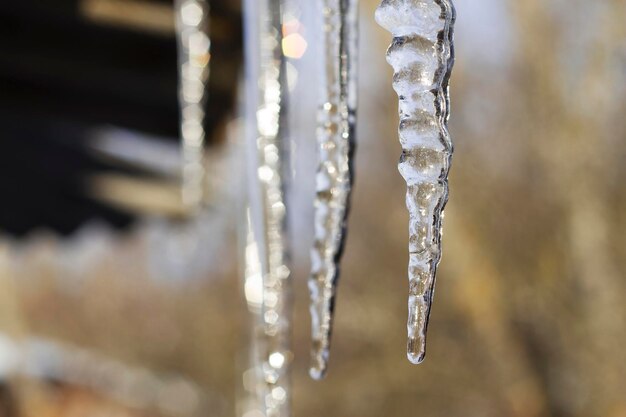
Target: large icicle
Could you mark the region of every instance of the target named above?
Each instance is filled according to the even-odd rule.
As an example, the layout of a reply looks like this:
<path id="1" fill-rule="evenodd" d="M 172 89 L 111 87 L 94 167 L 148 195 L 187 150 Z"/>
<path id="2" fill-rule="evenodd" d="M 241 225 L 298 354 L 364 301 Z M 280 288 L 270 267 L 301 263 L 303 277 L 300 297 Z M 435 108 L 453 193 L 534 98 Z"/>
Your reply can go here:
<path id="1" fill-rule="evenodd" d="M 264 413 L 265 417 L 287 417 L 290 412 L 290 375 L 291 353 L 290 348 L 291 300 L 291 273 L 288 263 L 288 247 L 286 237 L 286 212 L 285 189 L 289 166 L 288 140 L 284 130 L 286 106 L 284 102 L 286 91 L 285 63 L 282 47 L 282 10 L 283 4 L 281 0 L 245 0 L 246 56 L 246 93 L 247 147 L 250 152 L 249 201 L 252 230 L 256 242 L 263 285 L 259 332 L 255 335 L 259 354 L 261 386 L 260 396 L 265 408 Z"/>
<path id="2" fill-rule="evenodd" d="M 319 164 L 316 180 L 315 217 L 315 239 L 312 251 L 312 268 L 309 284 L 311 299 L 312 338 L 313 342 L 310 373 L 313 378 L 321 379 L 326 371 L 332 327 L 334 302 L 339 272 L 339 261 L 342 254 L 353 174 L 352 161 L 357 100 L 357 78 L 358 0 L 317 0 L 323 15 L 323 66 L 320 110 L 317 135 L 319 150 Z"/>
<path id="3" fill-rule="evenodd" d="M 455 14 L 451 0 L 383 0 L 376 12 L 376 21 L 393 35 L 393 41 L 387 52 L 387 60 L 394 70 L 393 86 L 399 97 L 399 136 L 402 147 L 399 169 L 408 186 L 406 201 L 410 216 L 409 233 L 409 271 L 408 358 L 414 364 L 422 362 L 425 356 L 426 335 L 434 290 L 436 270 L 441 257 L 441 227 L 443 210 L 448 198 L 448 184 L 447 180 L 452 154 L 452 146 L 447 127 L 449 112 L 448 84 L 454 60 L 452 37 Z"/>
<path id="4" fill-rule="evenodd" d="M 204 200 L 204 194 L 205 172 L 203 159 L 204 151 L 205 131 L 204 127 L 206 94 L 209 74 L 210 47 L 209 28 L 209 6 L 207 0 L 176 0 L 175 4 L 178 45 L 179 77 L 179 97 L 183 161 L 182 180 L 182 196 L 184 204 L 196 210 Z"/>

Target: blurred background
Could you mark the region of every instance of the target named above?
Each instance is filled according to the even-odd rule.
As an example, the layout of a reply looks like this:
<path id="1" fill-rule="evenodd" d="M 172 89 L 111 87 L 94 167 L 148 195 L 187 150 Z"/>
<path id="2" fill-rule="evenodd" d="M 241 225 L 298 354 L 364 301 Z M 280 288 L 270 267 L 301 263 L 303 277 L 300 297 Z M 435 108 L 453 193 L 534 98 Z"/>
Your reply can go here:
<path id="1" fill-rule="evenodd" d="M 302 416 L 626 417 L 626 117 L 626 0 L 457 0 L 456 65 L 453 75 L 451 132 L 456 146 L 444 230 L 444 247 L 425 363 L 415 368 L 405 358 L 407 226 L 403 181 L 398 173 L 397 104 L 384 54 L 391 37 L 372 21 L 376 0 L 361 0 L 360 95 L 356 180 L 339 296 L 329 376 L 322 383 L 309 380 L 308 248 L 312 240 L 312 217 L 318 36 L 315 2 L 289 0 L 286 33 L 293 35 L 289 61 L 291 136 L 294 144 L 293 221 L 295 309 L 294 340 L 294 415 Z M 241 374 L 249 326 L 242 286 L 241 238 L 244 201 L 241 115 L 242 43 L 241 5 L 235 0 L 211 0 L 211 54 L 205 157 L 208 174 L 206 208 L 199 213 L 185 206 L 180 198 L 176 44 L 173 3 L 165 0 L 25 0 L 0 3 L 0 417 L 88 416 L 237 416 L 236 397 L 247 388 Z"/>

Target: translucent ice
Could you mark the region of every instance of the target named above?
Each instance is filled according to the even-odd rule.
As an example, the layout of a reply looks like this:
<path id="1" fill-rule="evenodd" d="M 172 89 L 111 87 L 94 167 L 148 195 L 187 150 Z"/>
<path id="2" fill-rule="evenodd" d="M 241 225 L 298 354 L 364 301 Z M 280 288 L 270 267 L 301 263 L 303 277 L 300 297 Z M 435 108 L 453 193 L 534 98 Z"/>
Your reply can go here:
<path id="1" fill-rule="evenodd" d="M 290 415 L 290 399 L 291 393 L 290 378 L 291 356 L 290 348 L 291 304 L 291 271 L 288 262 L 286 189 L 289 170 L 289 141 L 285 131 L 285 97 L 287 90 L 285 60 L 281 47 L 282 39 L 282 12 L 284 5 L 282 0 L 248 0 L 244 2 L 246 43 L 246 120 L 248 124 L 246 138 L 249 154 L 249 195 L 250 221 L 255 257 L 254 263 L 257 271 L 253 275 L 263 283 L 255 292 L 251 286 L 248 296 L 256 292 L 255 300 L 260 302 L 259 322 L 254 335 L 255 373 L 259 404 L 263 405 L 263 415 L 267 417 L 280 417 Z"/>
<path id="2" fill-rule="evenodd" d="M 181 128 L 183 163 L 182 178 L 183 182 L 182 195 L 184 203 L 193 209 L 198 209 L 204 197 L 205 170 L 203 156 L 205 137 L 204 123 L 205 115 L 204 109 L 208 95 L 207 86 L 209 75 L 210 47 L 209 30 L 209 6 L 207 0 L 175 0 L 178 47 L 179 75 L 179 100 L 181 120 Z"/>
<path id="3" fill-rule="evenodd" d="M 319 380 L 326 372 L 333 318 L 333 307 L 339 273 L 339 263 L 345 236 L 349 199 L 352 186 L 352 160 L 356 107 L 356 84 L 357 12 L 358 0 L 318 0 L 319 9 L 323 11 L 323 68 L 321 80 L 320 111 L 317 131 L 319 163 L 316 179 L 315 220 L 315 239 L 311 254 L 312 262 L 309 284 L 311 300 L 312 338 L 313 342 L 310 375 Z"/>
<path id="4" fill-rule="evenodd" d="M 399 98 L 399 137 L 402 148 L 399 171 L 407 183 L 406 202 L 410 217 L 409 226 L 409 292 L 407 329 L 408 333 L 408 358 L 413 364 L 422 362 L 425 355 L 427 329 L 435 285 L 436 270 L 441 257 L 441 227 L 443 211 L 448 197 L 448 175 L 452 153 L 452 146 L 447 127 L 449 112 L 448 84 L 454 60 L 452 36 L 455 17 L 454 7 L 450 0 L 383 0 L 376 12 L 376 21 L 393 34 L 393 41 L 387 52 L 387 61 L 394 68 L 393 87 Z"/>

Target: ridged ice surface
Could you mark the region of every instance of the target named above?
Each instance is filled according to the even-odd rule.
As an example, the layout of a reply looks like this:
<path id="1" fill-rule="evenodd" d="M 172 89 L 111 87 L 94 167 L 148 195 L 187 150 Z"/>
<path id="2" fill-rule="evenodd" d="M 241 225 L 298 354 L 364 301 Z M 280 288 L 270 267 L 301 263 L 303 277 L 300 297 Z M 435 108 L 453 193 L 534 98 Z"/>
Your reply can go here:
<path id="1" fill-rule="evenodd" d="M 175 0 L 176 26 L 178 44 L 179 78 L 179 100 L 181 119 L 182 152 L 183 156 L 182 189 L 183 202 L 192 208 L 198 208 L 204 197 L 204 187 L 205 173 L 203 157 L 203 152 L 205 137 L 204 123 L 205 115 L 205 105 L 207 98 L 207 86 L 209 75 L 210 48 L 209 27 L 209 6 L 206 0 Z"/>
<path id="2" fill-rule="evenodd" d="M 448 83 L 454 60 L 452 38 L 455 13 L 451 0 L 383 0 L 376 12 L 376 21 L 393 35 L 393 41 L 387 52 L 387 61 L 394 68 L 393 87 L 399 97 L 399 137 L 402 148 L 399 169 L 407 184 L 406 204 L 410 214 L 409 233 L 409 259 L 408 344 L 408 358 L 413 363 L 420 363 L 425 358 L 426 336 L 435 284 L 436 272 L 441 256 L 441 230 L 443 210 L 448 198 L 448 175 L 452 153 L 452 146 L 447 127 L 449 112 Z"/>
<path id="3" fill-rule="evenodd" d="M 348 208 L 353 176 L 351 159 L 353 154 L 356 107 L 356 80 L 357 16 L 358 0 L 318 0 L 319 7 L 323 12 L 323 67 L 320 94 L 320 109 L 317 132 L 319 163 L 316 179 L 315 220 L 315 239 L 311 254 L 312 260 L 309 284 L 311 300 L 310 308 L 312 323 L 312 361 L 310 371 L 311 376 L 316 379 L 322 378 L 327 367 L 333 318 L 333 308 L 339 272 L 339 264 L 345 236 Z"/>

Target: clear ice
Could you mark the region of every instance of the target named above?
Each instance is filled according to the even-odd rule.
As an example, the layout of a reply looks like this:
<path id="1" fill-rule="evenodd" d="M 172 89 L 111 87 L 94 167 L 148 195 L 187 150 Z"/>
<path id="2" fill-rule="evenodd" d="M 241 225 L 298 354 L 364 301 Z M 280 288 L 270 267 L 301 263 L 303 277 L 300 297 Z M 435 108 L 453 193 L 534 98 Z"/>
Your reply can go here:
<path id="1" fill-rule="evenodd" d="M 357 69 L 356 54 L 358 34 L 357 0 L 318 0 L 318 5 L 323 14 L 323 65 L 317 135 L 319 162 L 316 181 L 314 244 L 311 253 L 311 272 L 309 283 L 311 302 L 310 306 L 312 333 L 312 358 L 310 374 L 313 379 L 321 379 L 326 372 L 332 328 L 334 302 L 339 274 L 339 265 L 345 237 L 348 208 L 353 176 L 352 164 L 357 100 Z"/>
<path id="2" fill-rule="evenodd" d="M 285 195 L 286 181 L 289 171 L 289 141 L 284 128 L 286 107 L 284 103 L 287 88 L 284 57 L 281 46 L 282 40 L 282 18 L 283 2 L 279 0 L 245 0 L 245 4 L 246 118 L 246 141 L 249 154 L 249 207 L 252 238 L 258 258 L 258 269 L 262 284 L 259 320 L 253 343 L 256 354 L 255 371 L 259 401 L 263 406 L 262 415 L 269 417 L 289 416 L 290 412 L 290 369 L 292 353 L 290 349 L 291 301 L 291 272 L 288 261 L 288 249 L 286 227 L 287 214 Z"/>
<path id="3" fill-rule="evenodd" d="M 411 362 L 417 364 L 422 362 L 425 356 L 427 330 L 434 290 L 437 267 L 441 257 L 441 231 L 443 211 L 448 198 L 448 176 L 453 148 L 447 126 L 449 115 L 449 99 L 448 84 L 454 60 L 453 43 L 452 39 L 455 16 L 454 6 L 450 0 L 383 0 L 376 12 L 376 21 L 393 35 L 393 41 L 387 52 L 387 61 L 394 69 L 393 86 L 399 98 L 399 138 L 403 149 L 398 168 L 407 183 L 406 202 L 410 217 L 409 226 L 409 268 L 408 332 L 407 355 Z"/>
<path id="4" fill-rule="evenodd" d="M 176 28 L 178 44 L 179 78 L 179 102 L 180 110 L 183 163 L 182 168 L 182 193 L 183 203 L 196 210 L 203 201 L 205 193 L 204 189 L 205 173 L 203 157 L 204 153 L 205 131 L 204 127 L 205 111 L 205 105 L 207 98 L 207 86 L 209 75 L 210 48 L 209 27 L 209 6 L 206 0 L 175 0 Z"/>

